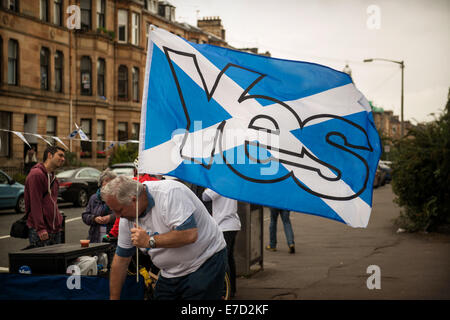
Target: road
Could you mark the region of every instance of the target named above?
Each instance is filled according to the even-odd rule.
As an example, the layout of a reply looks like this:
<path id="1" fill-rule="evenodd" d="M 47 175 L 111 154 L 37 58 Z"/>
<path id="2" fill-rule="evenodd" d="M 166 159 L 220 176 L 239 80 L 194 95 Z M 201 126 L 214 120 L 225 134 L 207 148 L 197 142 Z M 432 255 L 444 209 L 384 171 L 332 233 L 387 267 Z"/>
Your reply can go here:
<path id="1" fill-rule="evenodd" d="M 256 273 L 249 277 L 238 277 L 236 300 L 307 299 L 442 299 L 450 299 L 450 235 L 445 234 L 407 233 L 397 233 L 393 221 L 399 214 L 400 209 L 393 203 L 394 196 L 390 184 L 374 190 L 372 216 L 366 229 L 355 229 L 334 221 L 310 215 L 291 213 L 291 220 L 295 235 L 296 249 L 295 255 L 289 255 L 281 220 L 278 224 L 278 252 L 264 251 L 264 270 Z M 0 265 L 3 269 L 8 267 L 8 253 L 22 249 L 28 245 L 28 240 L 16 239 L 8 237 L 10 225 L 21 216 L 12 211 L 1 210 L 0 215 Z M 60 208 L 64 211 L 67 217 L 66 232 L 66 242 L 77 242 L 87 236 L 88 228 L 81 220 L 82 208 L 73 208 L 71 204 L 61 204 Z M 380 289 L 368 289 L 369 266 L 378 266 L 380 270 Z M 268 210 L 265 210 L 264 229 L 264 245 L 268 244 L 268 233 L 269 221 Z"/>
<path id="2" fill-rule="evenodd" d="M 27 239 L 18 239 L 9 237 L 10 228 L 13 222 L 20 218 L 23 215 L 15 213 L 14 209 L 8 210 L 0 210 L 0 271 L 4 271 L 9 265 L 8 253 L 18 251 L 26 247 L 29 243 Z M 79 242 L 80 239 L 86 239 L 89 227 L 82 222 L 81 217 L 84 208 L 73 207 L 72 203 L 60 203 L 59 208 L 63 211 L 66 216 L 66 242 L 68 243 Z"/>

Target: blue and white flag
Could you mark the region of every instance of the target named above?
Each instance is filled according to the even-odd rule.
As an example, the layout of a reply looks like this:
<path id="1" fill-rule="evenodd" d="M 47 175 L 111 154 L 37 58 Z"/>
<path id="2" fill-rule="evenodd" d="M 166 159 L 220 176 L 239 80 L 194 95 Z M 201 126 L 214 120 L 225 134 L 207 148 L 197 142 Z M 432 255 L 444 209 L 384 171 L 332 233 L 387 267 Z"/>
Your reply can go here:
<path id="1" fill-rule="evenodd" d="M 381 151 L 379 137 L 374 124 L 369 103 L 346 74 L 318 64 L 269 58 L 205 44 L 191 43 L 162 29 L 152 28 L 149 39 L 141 119 L 139 158 L 139 172 L 170 175 L 195 184 L 211 188 L 223 196 L 247 202 L 321 216 L 339 221 L 354 227 L 366 227 L 371 213 L 373 181 Z"/>

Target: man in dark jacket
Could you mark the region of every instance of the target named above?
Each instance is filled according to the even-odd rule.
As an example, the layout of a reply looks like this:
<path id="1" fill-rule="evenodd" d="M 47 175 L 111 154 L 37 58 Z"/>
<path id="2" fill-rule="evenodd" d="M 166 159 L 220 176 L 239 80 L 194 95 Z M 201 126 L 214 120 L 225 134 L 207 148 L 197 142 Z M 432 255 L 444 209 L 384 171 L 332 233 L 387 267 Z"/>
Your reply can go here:
<path id="1" fill-rule="evenodd" d="M 29 230 L 29 239 L 31 247 L 40 247 L 54 244 L 61 243 L 62 217 L 58 209 L 57 202 L 59 183 L 55 176 L 55 170 L 63 165 L 65 160 L 65 149 L 54 146 L 49 146 L 44 152 L 43 163 L 39 163 L 34 166 L 26 178 L 24 196 L 26 212 L 29 212 L 27 223 Z"/>

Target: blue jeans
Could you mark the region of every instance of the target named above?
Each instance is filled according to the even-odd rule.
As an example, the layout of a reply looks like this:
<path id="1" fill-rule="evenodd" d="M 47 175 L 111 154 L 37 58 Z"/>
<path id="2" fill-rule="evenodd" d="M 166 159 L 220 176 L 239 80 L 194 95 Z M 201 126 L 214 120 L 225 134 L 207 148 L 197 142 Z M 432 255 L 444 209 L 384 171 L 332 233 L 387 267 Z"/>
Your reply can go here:
<path id="1" fill-rule="evenodd" d="M 172 278 L 166 278 L 160 275 L 157 281 L 154 293 L 154 300 L 220 300 L 222 297 L 226 266 L 227 266 L 227 250 L 224 248 L 205 261 L 199 269 L 185 276 Z"/>
<path id="2" fill-rule="evenodd" d="M 49 239 L 42 241 L 39 237 L 36 230 L 30 228 L 29 231 L 29 236 L 30 248 L 37 247 L 42 247 L 56 244 L 60 244 L 62 241 L 62 234 L 61 232 L 53 233 L 49 233 Z"/>
<path id="3" fill-rule="evenodd" d="M 277 223 L 278 215 L 280 215 L 283 223 L 285 233 L 288 246 L 294 245 L 294 236 L 291 223 L 289 218 L 290 212 L 286 210 L 283 210 L 274 208 L 270 208 L 271 216 L 270 224 L 269 228 L 270 234 L 270 247 L 275 248 L 277 244 Z"/>

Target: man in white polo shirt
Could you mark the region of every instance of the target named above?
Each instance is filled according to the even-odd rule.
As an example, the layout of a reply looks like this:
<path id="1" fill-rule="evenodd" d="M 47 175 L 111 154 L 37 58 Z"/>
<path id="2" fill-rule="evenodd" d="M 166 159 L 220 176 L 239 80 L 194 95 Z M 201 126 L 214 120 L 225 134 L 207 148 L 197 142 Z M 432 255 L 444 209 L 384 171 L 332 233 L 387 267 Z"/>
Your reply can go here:
<path id="1" fill-rule="evenodd" d="M 228 261 L 231 289 L 231 297 L 234 297 L 236 292 L 236 269 L 234 257 L 234 250 L 235 240 L 237 233 L 241 228 L 241 223 L 237 211 L 237 207 L 238 205 L 236 200 L 224 197 L 212 190 L 207 188 L 202 195 L 202 201 L 212 201 L 212 216 L 219 226 L 219 228 L 223 233 L 226 242 L 227 248 Z"/>
<path id="2" fill-rule="evenodd" d="M 121 290 L 126 276 L 129 263 L 136 247 L 149 254 L 154 264 L 162 270 L 156 285 L 154 295 L 155 299 L 222 299 L 223 287 L 226 264 L 226 243 L 218 226 L 199 199 L 182 183 L 171 180 L 149 181 L 142 184 L 126 176 L 119 176 L 104 187 L 101 191 L 102 198 L 118 217 L 125 218 L 120 220 L 119 228 L 118 247 L 111 267 L 110 278 L 110 299 L 119 299 Z M 138 205 L 139 227 L 135 227 L 136 213 L 136 204 Z"/>

